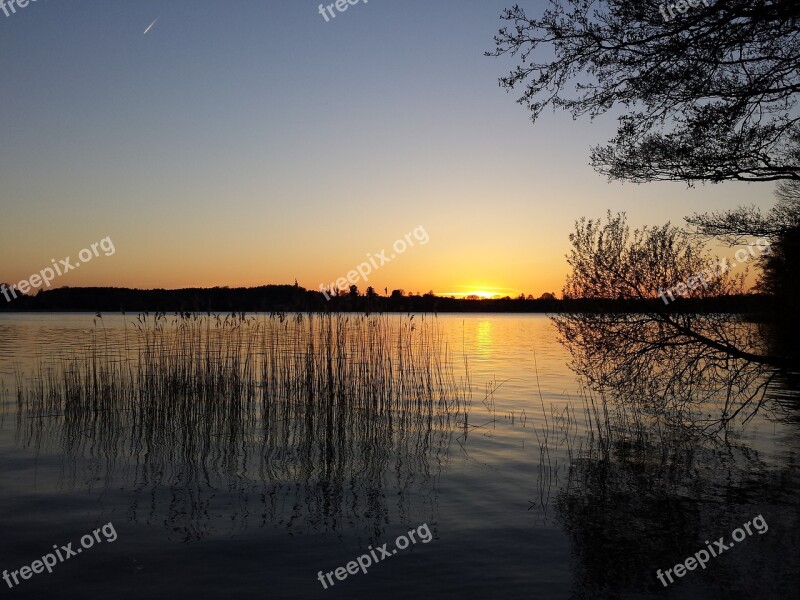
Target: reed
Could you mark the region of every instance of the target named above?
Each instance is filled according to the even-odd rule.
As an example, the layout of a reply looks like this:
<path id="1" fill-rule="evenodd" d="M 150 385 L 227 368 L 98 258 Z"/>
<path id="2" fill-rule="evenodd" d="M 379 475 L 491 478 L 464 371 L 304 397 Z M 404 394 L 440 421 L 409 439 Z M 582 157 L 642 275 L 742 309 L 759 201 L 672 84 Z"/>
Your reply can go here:
<path id="1" fill-rule="evenodd" d="M 186 502 L 171 523 L 189 539 L 203 536 L 207 503 L 219 486 L 238 491 L 242 504 L 261 498 L 263 518 L 285 522 L 284 506 L 297 506 L 293 527 L 337 528 L 357 514 L 368 515 L 375 536 L 385 523 L 388 494 L 399 503 L 411 503 L 411 496 L 430 495 L 447 457 L 454 430 L 470 409 L 464 384 L 455 378 L 453 358 L 435 320 L 413 317 L 294 314 L 275 314 L 259 316 L 139 315 L 118 340 L 104 330 L 101 319 L 90 347 L 83 353 L 42 364 L 32 377 L 18 378 L 16 394 L 17 437 L 24 444 L 45 451 L 49 447 L 69 459 L 71 480 L 79 484 L 89 468 L 106 487 L 115 480 L 132 485 L 137 493 L 156 495 L 167 488 Z"/>

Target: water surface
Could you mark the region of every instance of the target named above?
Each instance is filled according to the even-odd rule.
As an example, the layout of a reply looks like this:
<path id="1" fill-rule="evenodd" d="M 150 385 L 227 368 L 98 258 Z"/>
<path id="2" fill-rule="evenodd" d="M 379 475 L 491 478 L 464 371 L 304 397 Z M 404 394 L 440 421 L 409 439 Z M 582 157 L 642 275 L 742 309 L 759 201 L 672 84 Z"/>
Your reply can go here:
<path id="1" fill-rule="evenodd" d="M 727 444 L 700 444 L 670 452 L 615 453 L 609 461 L 593 449 L 584 417 L 586 395 L 547 317 L 539 315 L 446 315 L 436 318 L 463 408 L 372 412 L 354 403 L 352 416 L 326 432 L 317 413 L 306 410 L 251 414 L 247 406 L 231 407 L 204 420 L 190 408 L 154 416 L 133 406 L 124 413 L 71 420 L 60 414 L 18 414 L 15 389 L 34 381 L 40 365 L 60 365 L 93 347 L 120 362 L 137 354 L 136 317 L 53 314 L 0 315 L 0 379 L 7 392 L 0 439 L 3 478 L 0 568 L 14 571 L 51 551 L 111 522 L 118 535 L 5 592 L 20 598 L 111 596 L 118 598 L 409 598 L 647 598 L 788 598 L 798 582 L 798 423 L 758 416 L 730 435 Z M 759 514 L 770 526 L 665 589 L 654 571 L 669 568 Z M 339 567 L 425 523 L 434 536 L 324 590 L 316 575 Z"/>

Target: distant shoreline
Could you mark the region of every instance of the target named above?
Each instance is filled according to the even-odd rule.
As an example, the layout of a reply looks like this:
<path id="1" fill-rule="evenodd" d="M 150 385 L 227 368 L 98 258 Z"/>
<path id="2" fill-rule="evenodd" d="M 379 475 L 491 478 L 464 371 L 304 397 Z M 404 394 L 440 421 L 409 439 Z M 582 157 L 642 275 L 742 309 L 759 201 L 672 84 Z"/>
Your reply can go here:
<path id="1" fill-rule="evenodd" d="M 36 296 L 22 296 L 10 302 L 0 302 L 0 312 L 74 312 L 129 313 L 152 312 L 226 313 L 235 312 L 352 312 L 473 313 L 507 313 L 646 312 L 759 313 L 769 309 L 772 298 L 762 295 L 729 296 L 703 299 L 679 298 L 667 307 L 658 297 L 648 300 L 573 299 L 531 299 L 515 298 L 467 299 L 435 296 L 430 294 L 407 296 L 394 291 L 391 296 L 342 295 L 326 300 L 322 293 L 293 285 L 268 285 L 254 288 L 189 288 L 172 290 L 95 287 L 66 287 L 39 292 Z"/>

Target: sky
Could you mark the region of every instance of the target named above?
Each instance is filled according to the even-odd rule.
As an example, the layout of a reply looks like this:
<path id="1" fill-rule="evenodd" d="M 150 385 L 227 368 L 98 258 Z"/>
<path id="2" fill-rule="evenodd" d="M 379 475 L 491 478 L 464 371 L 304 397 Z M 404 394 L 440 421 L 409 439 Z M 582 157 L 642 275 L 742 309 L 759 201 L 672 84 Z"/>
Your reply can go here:
<path id="1" fill-rule="evenodd" d="M 297 282 L 308 289 L 330 284 L 384 250 L 386 259 L 358 287 L 444 294 L 488 293 L 504 295 L 560 293 L 567 273 L 568 237 L 579 217 L 599 218 L 607 211 L 626 211 L 631 225 L 682 223 L 684 216 L 747 204 L 772 206 L 772 185 L 729 183 L 688 188 L 683 183 L 612 184 L 589 166 L 590 148 L 614 137 L 614 117 L 575 121 L 566 113 L 546 113 L 534 126 L 528 113 L 496 81 L 514 65 L 510 60 L 485 57 L 509 0 L 362 0 L 325 21 L 316 2 L 301 0 L 35 0 L 7 15 L 0 11 L 0 279 L 12 284 L 67 257 L 75 264 L 79 250 L 110 237 L 114 254 L 103 253 L 53 280 L 52 286 L 119 286 L 144 288 L 235 287 Z M 519 2 L 531 13 L 543 11 L 544 0 Z M 392 245 L 404 238 L 415 244 L 398 253 Z"/>

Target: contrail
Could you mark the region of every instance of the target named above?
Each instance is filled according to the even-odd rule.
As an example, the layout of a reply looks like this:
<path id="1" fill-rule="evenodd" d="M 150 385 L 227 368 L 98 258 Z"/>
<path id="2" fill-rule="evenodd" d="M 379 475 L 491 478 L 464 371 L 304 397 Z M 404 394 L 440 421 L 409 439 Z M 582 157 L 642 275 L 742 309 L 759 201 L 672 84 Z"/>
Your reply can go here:
<path id="1" fill-rule="evenodd" d="M 150 30 L 153 27 L 160 17 L 158 17 L 144 30 L 143 35 L 147 34 Z"/>

